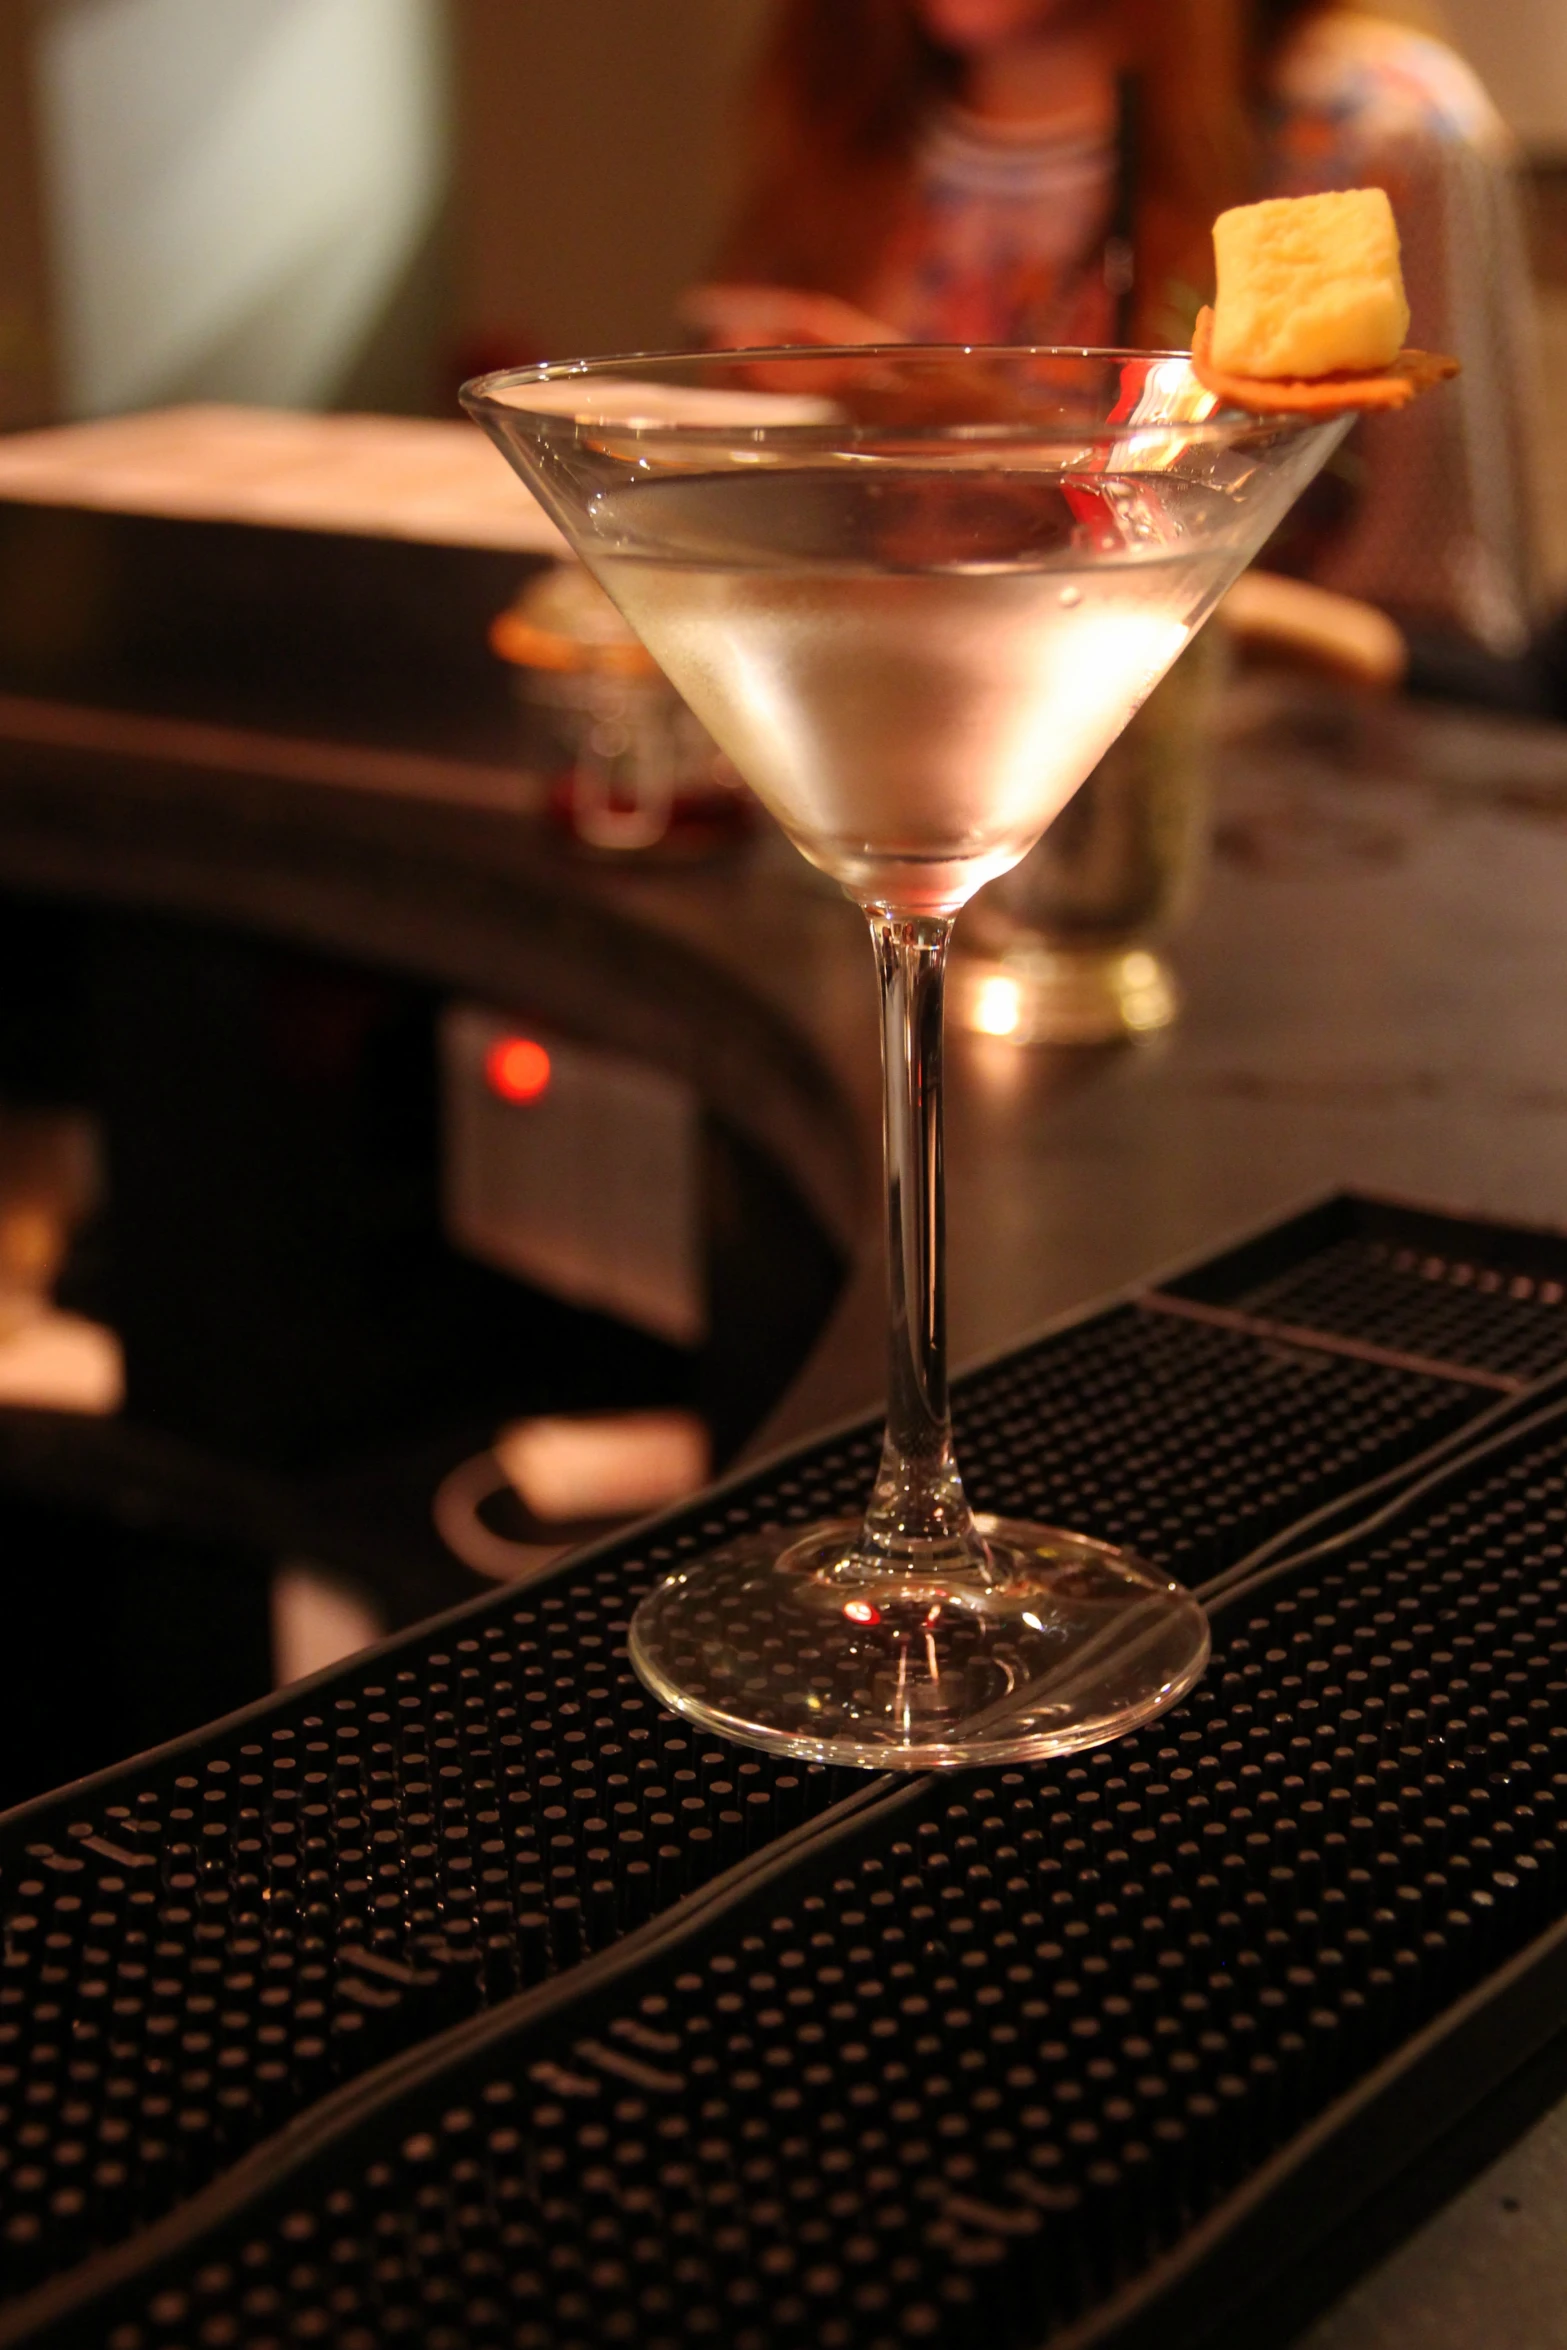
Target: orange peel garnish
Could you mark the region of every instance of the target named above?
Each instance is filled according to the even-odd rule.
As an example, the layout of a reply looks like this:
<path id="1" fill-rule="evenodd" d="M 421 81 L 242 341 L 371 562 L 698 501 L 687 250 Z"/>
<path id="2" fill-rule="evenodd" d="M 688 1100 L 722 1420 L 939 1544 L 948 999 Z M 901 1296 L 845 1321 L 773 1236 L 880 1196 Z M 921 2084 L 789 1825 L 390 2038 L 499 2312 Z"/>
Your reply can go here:
<path id="1" fill-rule="evenodd" d="M 1335 415 L 1352 411 L 1386 411 L 1404 408 L 1421 393 L 1460 372 L 1456 358 L 1406 348 L 1384 369 L 1362 374 L 1343 372 L 1312 378 L 1267 379 L 1242 375 L 1215 367 L 1211 355 L 1213 312 L 1206 306 L 1198 314 L 1192 338 L 1191 365 L 1202 386 L 1226 403 L 1260 415 L 1283 414 Z"/>

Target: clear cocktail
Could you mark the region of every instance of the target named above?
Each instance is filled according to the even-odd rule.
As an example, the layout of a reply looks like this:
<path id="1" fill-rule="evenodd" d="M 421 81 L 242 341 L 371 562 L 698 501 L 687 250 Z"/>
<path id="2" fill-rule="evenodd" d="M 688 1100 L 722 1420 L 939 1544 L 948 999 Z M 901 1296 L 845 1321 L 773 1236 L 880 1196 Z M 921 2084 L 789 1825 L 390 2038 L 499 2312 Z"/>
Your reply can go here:
<path id="1" fill-rule="evenodd" d="M 1057 483 L 1021 475 L 974 486 L 913 471 L 797 471 L 659 483 L 604 502 L 602 521 L 628 551 L 602 557 L 599 573 L 632 625 L 798 846 L 856 896 L 911 911 L 950 912 L 1025 853 L 1110 744 L 1229 579 L 1223 551 L 1128 543 L 1088 561 L 1075 541 L 1082 529 Z M 1102 488 L 1101 537 L 1122 528 Z"/>
<path id="2" fill-rule="evenodd" d="M 630 1642 L 636 1667 L 665 1703 L 738 1739 L 836 1761 L 923 1768 L 1037 1755 L 1096 1742 L 1155 1714 L 1192 1684 L 1207 1657 L 1206 1620 L 1190 1595 L 1120 1551 L 1060 1529 L 974 1516 L 953 1460 L 945 1366 L 940 1119 L 941 984 L 951 919 L 974 890 L 1019 860 L 1074 791 L 1344 431 L 1343 422 L 1224 413 L 1179 355 L 894 350 L 615 361 L 511 372 L 464 395 L 784 830 L 867 911 L 882 984 L 888 1193 L 889 1399 L 882 1465 L 864 1519 L 744 1539 L 669 1576 L 638 1609 Z"/>

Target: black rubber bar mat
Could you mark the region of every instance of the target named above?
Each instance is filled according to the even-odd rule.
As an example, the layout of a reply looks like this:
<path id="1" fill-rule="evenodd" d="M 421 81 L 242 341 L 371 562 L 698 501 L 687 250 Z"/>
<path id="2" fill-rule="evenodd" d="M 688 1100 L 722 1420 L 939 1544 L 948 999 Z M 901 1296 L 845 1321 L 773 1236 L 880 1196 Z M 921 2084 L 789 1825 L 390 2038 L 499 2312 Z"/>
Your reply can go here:
<path id="1" fill-rule="evenodd" d="M 1248 1327 L 1307 1331 L 1317 1343 L 1328 1337 L 1375 1354 L 1391 1348 L 1407 1359 L 1430 1359 L 1505 1383 L 1535 1380 L 1561 1360 L 1555 1332 L 1567 1298 L 1567 1236 L 1500 1227 L 1342 1194 L 1171 1281 L 1173 1296 L 1238 1315 Z"/>
<path id="2" fill-rule="evenodd" d="M 201 2190 L 328 2093 L 392 2096 L 387 2060 L 443 2030 L 442 2055 L 545 2002 L 557 2037 L 580 1989 L 664 1930 L 689 1937 L 756 1865 L 817 1870 L 840 1837 L 890 1833 L 894 1813 L 938 1837 L 958 1782 L 892 1784 L 744 1754 L 661 1714 L 630 1676 L 621 1648 L 629 1606 L 666 1563 L 740 1527 L 841 1511 L 863 1498 L 877 1433 L 867 1424 L 728 1484 L 693 1505 L 198 1735 L 0 1820 L 0 2276 L 42 2316 L 28 2289 L 96 2255 L 77 2282 L 103 2274 L 105 2250 Z M 1342 1200 L 1281 1229 L 1199 1273 L 1063 1328 L 959 1384 L 960 1441 L 980 1504 L 1065 1521 L 1136 1547 L 1194 1583 L 1223 1582 L 1344 1513 L 1537 1401 L 1517 1363 L 1542 1376 L 1567 1356 L 1559 1242 Z M 1008 1823 L 1052 1778 L 1021 1773 L 974 1815 L 974 1836 L 1020 1854 L 1025 1833 L 1054 1838 L 1052 1902 L 1078 1903 L 1083 1856 L 1047 1810 L 1033 1831 Z M 1373 1335 L 1271 1311 L 1281 1281 L 1305 1295 L 1314 1261 L 1335 1296 L 1356 1249 L 1386 1279 Z M 585 2317 L 553 2273 L 539 2283 L 538 2341 L 663 2338 L 633 2295 Z M 970 2050 L 948 2082 L 945 2135 L 960 2139 L 992 2092 L 1008 2129 L 1016 2084 L 973 2070 Z M 1228 1792 L 1216 1817 L 1149 1860 L 1164 1900 L 1198 1901 L 1171 1883 L 1234 1830 Z M 1069 1798 L 1160 1769 L 1158 1730 L 1088 1758 Z M 983 1989 L 1004 2012 L 1031 1999 L 987 1954 L 996 1917 L 981 1907 L 957 1957 L 998 1973 Z M 952 2276 L 934 2301 L 894 2278 L 891 2326 L 960 2323 Z M 265 2339 L 232 2294 L 189 2339 Z M 1076 1908 L 1061 1979 L 1104 1990 Z M 1142 2021 L 1162 2024 L 1176 1969 L 1140 1966 Z M 786 2004 L 778 2043 L 801 2070 L 800 2031 L 837 2039 L 832 2002 L 800 2028 Z M 1036 2272 L 1015 2248 L 1038 2233 L 1007 2204 L 1006 2273 Z M 1126 1830 L 1135 1885 L 1145 1838 L 1170 1838 L 1155 1812 Z M 1168 2120 L 1192 2135 L 1183 2099 L 1212 2093 L 1177 2070 Z M 1304 2108 L 1291 2076 L 1269 2098 L 1285 2133 Z M 1182 1717 L 1197 1740 L 1220 1686 L 1217 1670 Z M 383 2331 L 436 2326 L 433 2303 L 399 2320 L 390 2296 Z M 1147 2173 L 1160 2227 L 1189 2224 Z M 749 2237 L 736 2274 L 772 2275 Z M 502 2014 L 449 2031 L 464 2012 L 521 2000 Z M 943 1899 L 990 1862 L 966 1854 Z M 1443 1358 L 1433 1352 L 1431 1297 L 1441 1294 Z M 495 2338 L 533 2340 L 512 2312 Z M 1034 1978 L 1039 1942 L 1009 1962 Z M 729 2331 L 734 2308 L 694 2296 Z M 948 1948 L 920 1919 L 912 1941 Z"/>
<path id="3" fill-rule="evenodd" d="M 420 2343 L 841 2345 L 1193 2343 L 1559 2026 L 1567 1945 L 1567 1404 L 1558 1404 L 1424 1480 L 1361 1533 L 1264 1573 L 1219 1603 L 1210 1678 L 1166 1721 L 1066 1767 L 909 1781 L 804 1843 L 738 1871 L 725 1894 L 490 2019 L 406 2083 L 343 2098 L 146 2242 L 134 2273 L 35 2328 L 33 2339 L 151 2350 L 198 2342 Z"/>
<path id="4" fill-rule="evenodd" d="M 802 1843 L 738 1871 L 724 1894 L 480 2024 L 405 2082 L 348 2094 L 146 2241 L 132 2273 L 34 2328 L 33 2339 L 151 2350 L 201 2342 L 630 2344 L 859 2345 L 1192 2343 L 1559 2027 L 1567 1955 L 1567 1406 L 1561 1402 L 1429 1475 L 1353 1536 L 1263 1573 L 1218 1604 L 1211 1675 L 1166 1721 L 1065 1767 L 908 1781 Z"/>

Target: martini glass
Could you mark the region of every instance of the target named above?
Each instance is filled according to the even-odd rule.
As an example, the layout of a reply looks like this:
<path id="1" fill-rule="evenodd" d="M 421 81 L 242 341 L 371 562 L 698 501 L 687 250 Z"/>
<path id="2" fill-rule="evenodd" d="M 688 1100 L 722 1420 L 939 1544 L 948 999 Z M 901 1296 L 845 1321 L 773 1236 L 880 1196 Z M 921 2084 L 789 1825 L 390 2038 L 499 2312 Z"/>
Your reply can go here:
<path id="1" fill-rule="evenodd" d="M 668 1575 L 637 1608 L 629 1642 L 637 1672 L 671 1709 L 744 1743 L 833 1763 L 924 1769 L 1032 1758 L 1101 1742 L 1153 1717 L 1193 1685 L 1208 1658 L 1207 1620 L 1192 1596 L 1124 1551 L 1071 1531 L 974 1513 L 953 1456 L 945 1354 L 940 1058 L 944 959 L 954 917 L 971 893 L 1019 860 L 1081 782 L 1346 430 L 1343 419 L 1260 418 L 1219 407 L 1180 354 L 939 349 L 927 346 L 620 359 L 539 366 L 483 378 L 462 396 L 794 843 L 860 904 L 870 921 L 883 1013 L 889 1314 L 888 1408 L 882 1461 L 863 1518 L 742 1537 Z"/>

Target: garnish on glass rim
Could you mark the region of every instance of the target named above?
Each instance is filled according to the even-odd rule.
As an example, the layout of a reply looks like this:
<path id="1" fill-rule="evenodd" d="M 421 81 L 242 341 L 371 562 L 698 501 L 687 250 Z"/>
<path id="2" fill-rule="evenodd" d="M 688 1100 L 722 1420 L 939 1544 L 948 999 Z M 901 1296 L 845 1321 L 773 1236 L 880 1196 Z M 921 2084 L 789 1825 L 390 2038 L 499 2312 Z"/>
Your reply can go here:
<path id="1" fill-rule="evenodd" d="M 1202 385 L 1228 405 L 1261 414 L 1334 414 L 1352 411 L 1396 410 L 1460 371 L 1457 358 L 1406 347 L 1385 368 L 1359 373 L 1346 371 L 1322 376 L 1272 379 L 1249 376 L 1215 367 L 1211 354 L 1213 311 L 1205 306 L 1198 314 L 1192 342 L 1192 368 Z"/>
<path id="2" fill-rule="evenodd" d="M 1199 313 L 1192 349 L 1193 370 L 1208 391 L 1253 413 L 1340 414 L 1356 410 L 1398 408 L 1457 370 L 1457 361 L 1403 347 L 1411 316 L 1403 284 L 1397 223 L 1385 190 L 1376 187 L 1270 199 L 1221 212 L 1213 229 L 1217 282 L 1214 306 Z"/>

